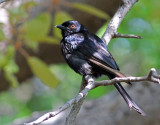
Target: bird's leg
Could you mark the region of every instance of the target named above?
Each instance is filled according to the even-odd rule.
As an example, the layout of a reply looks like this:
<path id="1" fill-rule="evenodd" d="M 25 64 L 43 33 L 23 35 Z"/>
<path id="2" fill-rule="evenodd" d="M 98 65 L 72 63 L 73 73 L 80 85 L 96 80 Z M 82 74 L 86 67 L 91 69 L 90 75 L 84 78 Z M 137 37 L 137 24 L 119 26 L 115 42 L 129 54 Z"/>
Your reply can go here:
<path id="1" fill-rule="evenodd" d="M 83 76 L 80 88 L 79 92 L 83 90 L 87 84 L 87 81 L 85 80 L 85 76 Z"/>

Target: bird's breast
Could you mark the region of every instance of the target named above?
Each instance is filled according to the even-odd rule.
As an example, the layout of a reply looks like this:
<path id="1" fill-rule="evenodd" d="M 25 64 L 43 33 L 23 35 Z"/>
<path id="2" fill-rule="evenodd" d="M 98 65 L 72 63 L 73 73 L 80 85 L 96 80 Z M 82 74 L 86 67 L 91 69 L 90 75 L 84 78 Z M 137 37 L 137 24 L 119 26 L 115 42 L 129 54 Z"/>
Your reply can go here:
<path id="1" fill-rule="evenodd" d="M 65 51 L 68 51 L 66 52 L 71 53 L 75 50 L 76 50 L 80 43 L 82 43 L 84 40 L 84 36 L 82 34 L 78 33 L 77 34 L 73 34 L 66 37 L 65 36 L 63 43 L 64 41 L 64 47 Z"/>

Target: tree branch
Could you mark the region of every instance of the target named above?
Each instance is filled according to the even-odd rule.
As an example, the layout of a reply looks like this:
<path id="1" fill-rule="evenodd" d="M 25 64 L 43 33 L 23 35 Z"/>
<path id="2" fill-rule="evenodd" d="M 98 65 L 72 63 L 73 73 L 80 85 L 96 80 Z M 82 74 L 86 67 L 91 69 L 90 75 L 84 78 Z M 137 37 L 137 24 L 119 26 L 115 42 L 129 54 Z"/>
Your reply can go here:
<path id="1" fill-rule="evenodd" d="M 107 45 L 109 44 L 110 40 L 114 37 L 117 32 L 117 30 L 122 21 L 127 13 L 131 8 L 137 1 L 138 0 L 122 0 L 123 4 L 119 7 L 117 11 L 109 23 L 105 32 L 102 37 L 102 39 L 106 44 Z"/>
<path id="2" fill-rule="evenodd" d="M 78 101 L 77 103 L 73 104 L 73 106 L 67 118 L 66 119 L 65 125 L 73 125 L 71 124 L 75 123 L 76 118 L 84 101 L 86 96 L 88 95 L 86 94 L 83 98 Z M 89 79 L 89 76 L 86 76 L 86 78 L 83 77 L 80 90 L 81 91 L 86 87 L 87 83 L 90 83 L 85 80 Z"/>
<path id="3" fill-rule="evenodd" d="M 8 0 L 0 0 L 0 4 L 4 2 L 10 1 Z"/>
<path id="4" fill-rule="evenodd" d="M 160 74 L 159 76 L 154 68 L 152 68 L 147 76 L 139 77 L 122 77 L 124 78 L 117 77 L 113 79 L 109 80 L 107 80 L 99 81 L 95 82 L 95 87 L 93 89 L 99 86 L 105 86 L 114 84 L 118 82 L 137 82 L 148 81 L 160 84 Z"/>
<path id="5" fill-rule="evenodd" d="M 25 125 L 37 125 L 57 115 L 63 111 L 67 109 L 71 106 L 75 104 L 77 105 L 81 103 L 83 103 L 84 100 L 89 91 L 97 87 L 102 86 L 106 86 L 115 84 L 117 82 L 132 82 L 149 81 L 160 84 L 160 74 L 159 76 L 154 68 L 152 68 L 148 74 L 147 76 L 139 77 L 129 77 L 119 78 L 117 77 L 113 79 L 109 80 L 98 81 L 94 82 L 93 78 L 89 77 L 87 78 L 88 83 L 84 89 L 80 92 L 78 94 L 76 97 L 70 100 L 57 110 L 52 112 L 47 113 L 41 117 L 37 119 L 37 120 L 30 123 L 26 123 Z M 66 124 L 67 125 L 72 125 L 74 122 L 76 117 L 74 117 L 78 114 L 79 110 L 80 109 L 76 109 L 73 111 L 77 113 L 72 113 L 75 115 L 73 116 L 71 115 L 67 117 L 69 118 Z M 69 120 L 70 119 L 72 120 Z"/>
<path id="6" fill-rule="evenodd" d="M 88 76 L 86 76 L 86 80 L 88 83 L 82 91 L 78 93 L 78 95 L 74 98 L 65 103 L 64 105 L 57 110 L 52 112 L 47 113 L 41 117 L 37 119 L 37 120 L 30 123 L 25 123 L 25 125 L 37 125 L 49 119 L 50 118 L 51 118 L 57 115 L 63 111 L 67 109 L 72 105 L 74 104 L 78 105 L 78 103 L 83 103 L 83 101 L 88 93 L 94 86 L 94 81 L 92 77 Z M 72 124 L 68 124 L 72 122 L 68 121 L 67 122 L 66 124 L 70 125 Z M 78 109 L 78 112 L 76 111 L 74 112 L 77 112 L 77 113 L 74 114 L 78 114 L 79 111 Z M 76 119 L 72 119 L 74 123 L 74 121 Z M 76 118 L 75 115 L 74 117 Z M 80 106 L 81 108 L 81 105 Z M 70 117 L 69 118 L 70 120 Z"/>
<path id="7" fill-rule="evenodd" d="M 141 39 L 142 37 L 137 35 L 129 34 L 130 35 L 122 34 L 121 34 L 117 32 L 118 33 L 116 33 L 112 36 L 112 40 L 114 38 L 134 38 Z"/>

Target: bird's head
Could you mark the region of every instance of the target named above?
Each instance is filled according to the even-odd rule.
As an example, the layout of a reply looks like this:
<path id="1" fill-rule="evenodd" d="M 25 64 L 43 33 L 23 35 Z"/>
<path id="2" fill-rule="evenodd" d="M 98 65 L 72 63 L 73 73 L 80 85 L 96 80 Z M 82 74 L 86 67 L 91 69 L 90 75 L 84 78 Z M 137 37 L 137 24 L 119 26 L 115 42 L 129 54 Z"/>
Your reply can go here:
<path id="1" fill-rule="evenodd" d="M 88 30 L 81 24 L 77 21 L 67 21 L 65 22 L 60 25 L 56 25 L 57 28 L 61 29 L 62 33 L 63 36 L 67 36 L 71 34 L 83 32 L 84 32 Z"/>

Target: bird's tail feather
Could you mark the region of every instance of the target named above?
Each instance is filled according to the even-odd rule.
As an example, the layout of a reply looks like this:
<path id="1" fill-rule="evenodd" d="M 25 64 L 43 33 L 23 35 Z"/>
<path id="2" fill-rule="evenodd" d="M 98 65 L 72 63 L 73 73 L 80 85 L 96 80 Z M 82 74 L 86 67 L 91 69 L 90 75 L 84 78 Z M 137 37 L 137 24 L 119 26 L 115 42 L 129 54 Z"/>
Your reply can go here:
<path id="1" fill-rule="evenodd" d="M 114 85 L 116 88 L 120 93 L 124 99 L 127 103 L 130 109 L 134 109 L 135 110 L 140 114 L 143 116 L 147 115 L 145 113 L 145 112 L 140 109 L 137 105 L 131 98 L 125 90 L 120 83 L 115 83 Z"/>
<path id="2" fill-rule="evenodd" d="M 120 83 L 116 83 L 114 84 L 115 86 L 122 96 L 127 103 L 129 105 L 130 109 L 134 109 L 135 110 L 140 114 L 143 116 L 147 115 L 144 113 L 146 112 L 143 112 L 131 98 L 125 90 Z M 117 77 L 127 77 L 119 71 L 115 69 L 111 68 L 108 66 L 100 62 L 95 59 L 90 58 L 89 61 L 93 63 L 94 64 L 95 64 L 99 66 L 103 69 L 107 71 L 107 76 L 111 79 Z M 130 84 L 132 83 L 128 82 L 126 83 Z"/>

